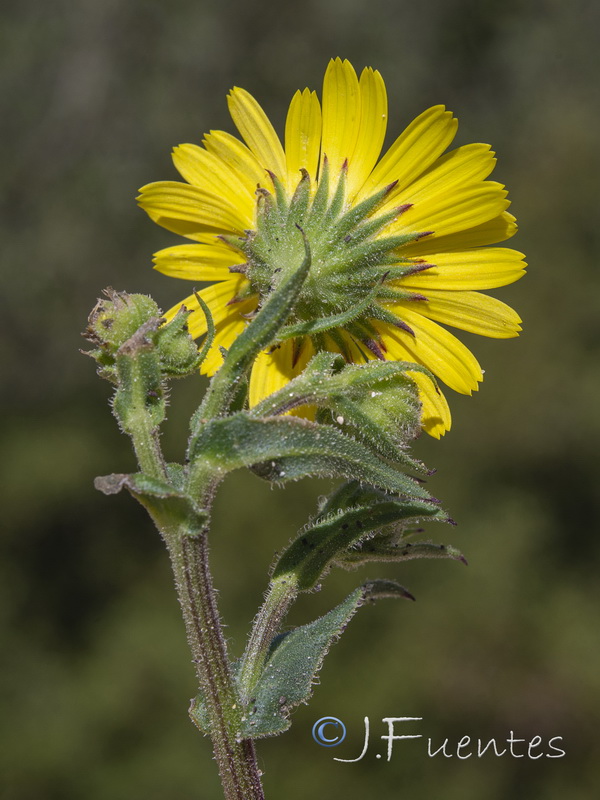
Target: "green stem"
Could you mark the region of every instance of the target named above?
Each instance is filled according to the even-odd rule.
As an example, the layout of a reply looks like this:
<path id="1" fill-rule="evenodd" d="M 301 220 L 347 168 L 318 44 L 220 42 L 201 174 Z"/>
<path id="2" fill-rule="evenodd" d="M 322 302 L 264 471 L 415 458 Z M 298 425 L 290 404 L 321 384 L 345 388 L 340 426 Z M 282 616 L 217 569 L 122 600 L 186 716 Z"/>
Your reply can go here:
<path id="1" fill-rule="evenodd" d="M 164 481 L 166 477 L 166 468 L 159 441 L 158 431 L 147 414 L 141 412 L 136 415 L 135 426 L 136 433 L 131 437 L 134 449 L 141 471 L 151 477 Z"/>
<path id="2" fill-rule="evenodd" d="M 182 513 L 181 508 L 166 501 L 147 508 L 164 539 L 170 555 L 175 581 L 200 690 L 206 705 L 212 741 L 226 800 L 264 800 L 253 740 L 239 737 L 243 710 L 231 671 L 209 567 L 206 517 L 196 518 L 189 511 Z M 115 409 L 123 429 L 130 433 L 142 472 L 163 482 L 168 480 L 157 432 L 160 416 L 148 401 L 148 378 L 137 354 L 122 362 L 120 372 L 123 379 L 115 400 Z M 209 508 L 215 476 L 211 474 L 203 485 L 196 485 L 199 506 Z"/>
<path id="3" fill-rule="evenodd" d="M 256 617 L 244 655 L 239 674 L 239 683 L 242 703 L 246 704 L 250 698 L 267 660 L 271 644 L 274 638 L 280 631 L 281 624 L 297 594 L 297 580 L 293 574 L 288 574 L 273 581 L 270 586 L 264 602 Z"/>
<path id="4" fill-rule="evenodd" d="M 137 333 L 120 348 L 116 361 L 119 382 L 113 405 L 113 411 L 119 422 L 121 429 L 130 436 L 141 471 L 151 477 L 161 480 L 166 479 L 166 468 L 160 446 L 158 429 L 165 416 L 164 390 L 162 385 L 158 360 L 153 352 L 148 352 L 145 344 L 139 345 Z"/>
<path id="5" fill-rule="evenodd" d="M 257 766 L 253 740 L 238 738 L 243 710 L 232 676 L 208 562 L 207 529 L 193 535 L 180 529 L 176 534 L 166 536 L 180 604 L 183 612 L 187 635 L 201 692 L 206 704 L 215 757 L 218 765 L 226 800 L 264 800 L 259 771 Z"/>

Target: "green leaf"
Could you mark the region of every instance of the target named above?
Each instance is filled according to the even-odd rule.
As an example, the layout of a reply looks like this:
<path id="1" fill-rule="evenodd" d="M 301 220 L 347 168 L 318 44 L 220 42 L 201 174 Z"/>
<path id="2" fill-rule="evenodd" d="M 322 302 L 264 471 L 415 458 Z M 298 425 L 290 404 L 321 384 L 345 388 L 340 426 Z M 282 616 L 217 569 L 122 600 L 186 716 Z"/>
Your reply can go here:
<path id="1" fill-rule="evenodd" d="M 319 353 L 309 363 L 304 371 L 278 391 L 267 397 L 254 407 L 249 414 L 259 416 L 281 414 L 301 405 L 307 404 L 325 406 L 331 405 L 332 398 L 341 397 L 360 397 L 374 385 L 383 381 L 390 381 L 408 372 L 420 372 L 433 379 L 432 375 L 425 367 L 409 362 L 389 361 L 391 362 L 371 361 L 361 365 L 349 364 L 340 369 L 344 362 L 340 355 L 328 353 Z"/>
<path id="2" fill-rule="evenodd" d="M 133 474 L 113 474 L 96 478 L 94 482 L 95 488 L 107 495 L 117 494 L 123 489 L 127 489 L 133 497 L 146 508 L 162 532 L 166 530 L 165 521 L 168 520 L 168 527 L 176 527 L 184 521 L 188 536 L 195 536 L 203 530 L 208 515 L 206 511 L 198 506 L 192 498 L 176 486 L 163 482 L 141 473 Z M 179 477 L 180 465 L 168 465 L 169 474 Z"/>
<path id="3" fill-rule="evenodd" d="M 313 475 L 354 478 L 379 487 L 391 493 L 431 500 L 427 491 L 413 479 L 381 459 L 363 444 L 345 435 L 331 426 L 319 425 L 295 417 L 254 419 L 243 411 L 229 417 L 210 420 L 203 425 L 190 453 L 190 486 L 203 485 L 212 478 L 218 479 L 237 468 L 254 466 L 257 475 L 273 482 L 283 482 Z"/>
<path id="4" fill-rule="evenodd" d="M 373 562 L 398 562 L 416 559 L 449 559 L 459 561 L 466 565 L 467 561 L 462 553 L 456 548 L 449 545 L 426 542 L 411 543 L 392 537 L 385 537 L 381 536 L 368 540 L 354 550 L 349 549 L 335 560 L 337 565 L 347 569 L 352 569 Z"/>
<path id="5" fill-rule="evenodd" d="M 391 581 L 372 581 L 356 590 L 341 604 L 318 620 L 276 637 L 272 643 L 269 657 L 248 705 L 243 728 L 240 732 L 241 737 L 256 738 L 280 734 L 291 726 L 289 714 L 293 707 L 308 700 L 312 692 L 312 686 L 330 647 L 340 636 L 360 606 L 371 600 L 387 597 L 413 598 L 403 587 Z"/>
<path id="6" fill-rule="evenodd" d="M 354 400 L 340 396 L 332 398 L 331 407 L 334 419 L 350 435 L 355 436 L 386 458 L 400 463 L 410 469 L 423 474 L 430 474 L 424 463 L 409 455 L 407 447 L 408 441 L 414 438 L 414 430 L 420 418 L 420 407 L 414 390 L 415 398 L 411 398 L 399 388 L 396 405 L 397 409 L 388 408 L 392 387 L 387 387 L 387 406 L 378 405 L 377 398 L 372 398 L 370 409 L 364 402 L 360 403 Z M 321 412 L 317 418 L 320 422 L 326 412 Z"/>
<path id="7" fill-rule="evenodd" d="M 344 365 L 342 357 L 319 353 L 309 363 L 302 373 L 279 391 L 267 397 L 249 412 L 253 416 L 280 414 L 302 405 L 316 405 L 321 409 L 317 421 L 327 424 L 331 420 L 325 410 L 332 412 L 331 422 L 341 425 L 349 435 L 362 441 L 385 458 L 397 461 L 413 471 L 429 474 L 423 463 L 409 455 L 406 445 L 420 430 L 420 404 L 416 387 L 407 372 L 420 372 L 432 377 L 427 368 L 408 362 L 386 362 L 372 361 L 359 365 Z"/>
<path id="8" fill-rule="evenodd" d="M 383 527 L 396 523 L 416 522 L 424 518 L 447 521 L 447 514 L 432 502 L 391 498 L 372 503 L 365 503 L 344 508 L 320 517 L 287 548 L 278 561 L 273 572 L 273 581 L 290 573 L 294 574 L 299 590 L 304 591 L 314 588 L 336 560 L 344 558 L 347 550 L 351 554 L 354 547 L 365 540 L 364 547 L 368 548 L 370 537 Z"/>

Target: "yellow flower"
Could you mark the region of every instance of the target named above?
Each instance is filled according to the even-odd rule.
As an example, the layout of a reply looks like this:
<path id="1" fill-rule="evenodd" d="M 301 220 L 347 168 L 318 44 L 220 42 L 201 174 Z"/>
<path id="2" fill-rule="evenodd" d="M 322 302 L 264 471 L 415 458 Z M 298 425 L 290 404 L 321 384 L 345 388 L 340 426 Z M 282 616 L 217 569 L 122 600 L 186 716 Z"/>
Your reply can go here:
<path id="1" fill-rule="evenodd" d="M 285 125 L 285 147 L 258 102 L 245 90 L 235 87 L 228 97 L 229 111 L 245 144 L 229 133 L 211 130 L 201 145 L 185 144 L 175 147 L 172 160 L 186 183 L 170 181 L 152 183 L 142 188 L 139 203 L 156 223 L 195 242 L 163 249 L 155 255 L 155 269 L 174 277 L 214 283 L 199 292 L 215 317 L 216 337 L 202 370 L 213 375 L 222 362 L 220 347 L 228 349 L 281 276 L 298 267 L 304 256 L 301 227 L 312 250 L 312 265 L 292 320 L 296 334 L 258 357 L 252 368 L 249 397 L 251 407 L 299 373 L 316 350 L 339 352 L 349 361 L 359 363 L 373 358 L 408 361 L 424 365 L 449 388 L 470 395 L 482 379 L 482 371 L 472 352 L 440 323 L 489 337 L 506 338 L 518 335 L 520 318 L 508 305 L 479 291 L 515 282 L 524 273 L 523 255 L 513 249 L 489 247 L 514 235 L 516 228 L 503 185 L 488 179 L 496 160 L 488 144 L 469 144 L 444 153 L 456 134 L 457 120 L 442 105 L 430 108 L 414 119 L 379 161 L 387 123 L 386 87 L 379 72 L 367 67 L 358 78 L 349 61 L 331 60 L 324 78 L 322 103 L 308 88 L 293 95 Z M 450 426 L 450 413 L 445 397 L 423 373 L 413 373 L 422 401 L 422 427 L 438 439 Z M 205 318 L 193 293 L 181 302 L 193 312 L 188 322 L 194 338 L 206 334 Z M 180 307 L 180 303 L 165 315 L 170 320 Z"/>

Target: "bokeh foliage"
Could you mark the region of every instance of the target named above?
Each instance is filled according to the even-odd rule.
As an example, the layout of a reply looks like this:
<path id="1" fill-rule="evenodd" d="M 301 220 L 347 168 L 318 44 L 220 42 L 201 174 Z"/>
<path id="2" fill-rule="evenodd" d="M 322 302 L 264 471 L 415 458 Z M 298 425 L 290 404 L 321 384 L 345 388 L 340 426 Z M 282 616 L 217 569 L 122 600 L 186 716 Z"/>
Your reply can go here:
<path id="1" fill-rule="evenodd" d="M 521 229 L 514 245 L 529 254 L 530 275 L 497 294 L 519 309 L 526 323 L 522 339 L 500 342 L 471 339 L 487 375 L 475 398 L 450 397 L 455 427 L 441 443 L 419 439 L 415 454 L 439 469 L 429 485 L 460 524 L 456 530 L 431 529 L 467 554 L 471 567 L 442 562 L 408 564 L 375 572 L 397 578 L 417 595 L 418 603 L 381 604 L 362 612 L 329 657 L 310 706 L 298 710 L 290 733 L 259 746 L 267 797 L 410 797 L 588 799 L 598 781 L 597 727 L 600 714 L 598 596 L 599 315 L 597 198 L 598 152 L 598 6 L 585 0 L 424 0 L 328 0 L 300 5 L 219 0 L 52 0 L 30 0 L 2 12 L 3 181 L 2 404 L 0 623 L 2 638 L 0 796 L 3 800 L 183 799 L 220 797 L 209 743 L 200 739 L 185 715 L 193 677 L 165 554 L 145 515 L 126 497 L 105 498 L 91 488 L 94 475 L 134 469 L 133 459 L 106 408 L 107 390 L 77 351 L 88 311 L 103 286 L 150 293 L 166 309 L 189 288 L 150 271 L 150 253 L 178 240 L 150 223 L 132 202 L 138 185 L 175 176 L 167 150 L 212 128 L 231 129 L 224 94 L 235 83 L 254 93 L 281 127 L 289 98 L 298 86 L 319 87 L 328 58 L 338 55 L 382 70 L 390 97 L 390 139 L 425 106 L 444 101 L 460 118 L 458 142 L 491 141 L 500 158 L 496 175 L 509 186 Z M 212 558 L 233 653 L 240 653 L 246 630 L 263 593 L 272 556 L 305 521 L 327 483 L 306 482 L 273 492 L 251 475 L 235 474 L 218 495 Z M 447 737 L 563 736 L 567 756 L 560 760 L 427 758 L 424 741 L 399 743 L 392 763 L 375 760 L 376 745 L 360 764 L 338 764 L 331 756 L 351 758 L 359 752 L 365 714 L 378 737 L 383 716 L 424 716 L 417 731 L 440 743 Z M 329 577 L 321 592 L 300 602 L 291 622 L 303 623 L 331 607 L 374 569 Z M 167 451 L 180 458 L 186 424 L 202 385 L 200 377 L 175 388 L 167 434 Z M 309 733 L 315 719 L 335 714 L 349 727 L 348 742 L 334 752 L 316 746 Z"/>

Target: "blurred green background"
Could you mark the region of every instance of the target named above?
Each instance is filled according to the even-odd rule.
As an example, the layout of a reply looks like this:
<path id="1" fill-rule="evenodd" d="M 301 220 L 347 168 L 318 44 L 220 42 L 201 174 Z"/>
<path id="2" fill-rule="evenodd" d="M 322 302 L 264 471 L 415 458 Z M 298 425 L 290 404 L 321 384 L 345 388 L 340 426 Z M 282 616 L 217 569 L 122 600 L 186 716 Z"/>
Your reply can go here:
<path id="1" fill-rule="evenodd" d="M 320 593 L 301 600 L 290 622 L 305 622 L 328 609 L 366 577 L 395 576 L 418 596 L 417 603 L 381 603 L 363 610 L 328 657 L 310 705 L 296 711 L 291 732 L 258 745 L 269 800 L 314 798 L 588 799 L 599 783 L 600 637 L 598 622 L 599 441 L 598 130 L 599 6 L 591 1 L 531 0 L 310 0 L 303 5 L 235 0 L 32 0 L 4 8 L 1 23 L 3 242 L 1 476 L 3 526 L 0 601 L 2 642 L 0 781 L 1 800 L 189 800 L 221 797 L 209 746 L 187 720 L 186 709 L 195 684 L 165 554 L 144 513 L 128 497 L 102 497 L 91 487 L 94 475 L 135 468 L 126 438 L 119 434 L 106 404 L 110 388 L 95 377 L 93 363 L 77 354 L 87 314 L 103 286 L 151 293 L 164 309 L 182 297 L 189 286 L 151 272 L 150 254 L 179 240 L 151 223 L 133 202 L 140 184 L 175 177 L 168 150 L 213 128 L 232 130 L 224 97 L 234 83 L 255 93 L 281 131 L 287 104 L 298 86 L 319 88 L 328 58 L 338 55 L 381 70 L 390 96 L 390 141 L 421 109 L 445 102 L 461 120 L 457 143 L 491 142 L 499 155 L 496 178 L 508 184 L 521 229 L 513 245 L 529 254 L 530 276 L 496 294 L 515 306 L 526 321 L 523 338 L 502 342 L 465 336 L 487 371 L 481 392 L 473 398 L 451 396 L 455 427 L 442 442 L 418 440 L 415 452 L 438 471 L 429 484 L 460 524 L 456 529 L 430 528 L 432 538 L 454 543 L 467 554 L 470 564 L 426 562 L 331 576 Z M 307 482 L 277 491 L 241 473 L 228 480 L 218 497 L 212 555 L 231 651 L 239 655 L 274 553 L 303 524 L 327 483 Z M 375 759 L 383 716 L 424 717 L 402 731 L 456 744 L 461 737 L 530 738 L 563 736 L 564 758 L 428 758 L 425 739 L 397 743 L 392 762 Z M 171 459 L 181 455 L 187 420 L 203 385 L 196 377 L 175 387 L 165 442 Z M 345 720 L 349 738 L 336 751 L 318 747 L 310 737 L 313 721 L 330 714 Z M 355 758 L 360 750 L 365 715 L 370 719 L 375 743 L 358 764 L 337 764 L 332 757 Z"/>

